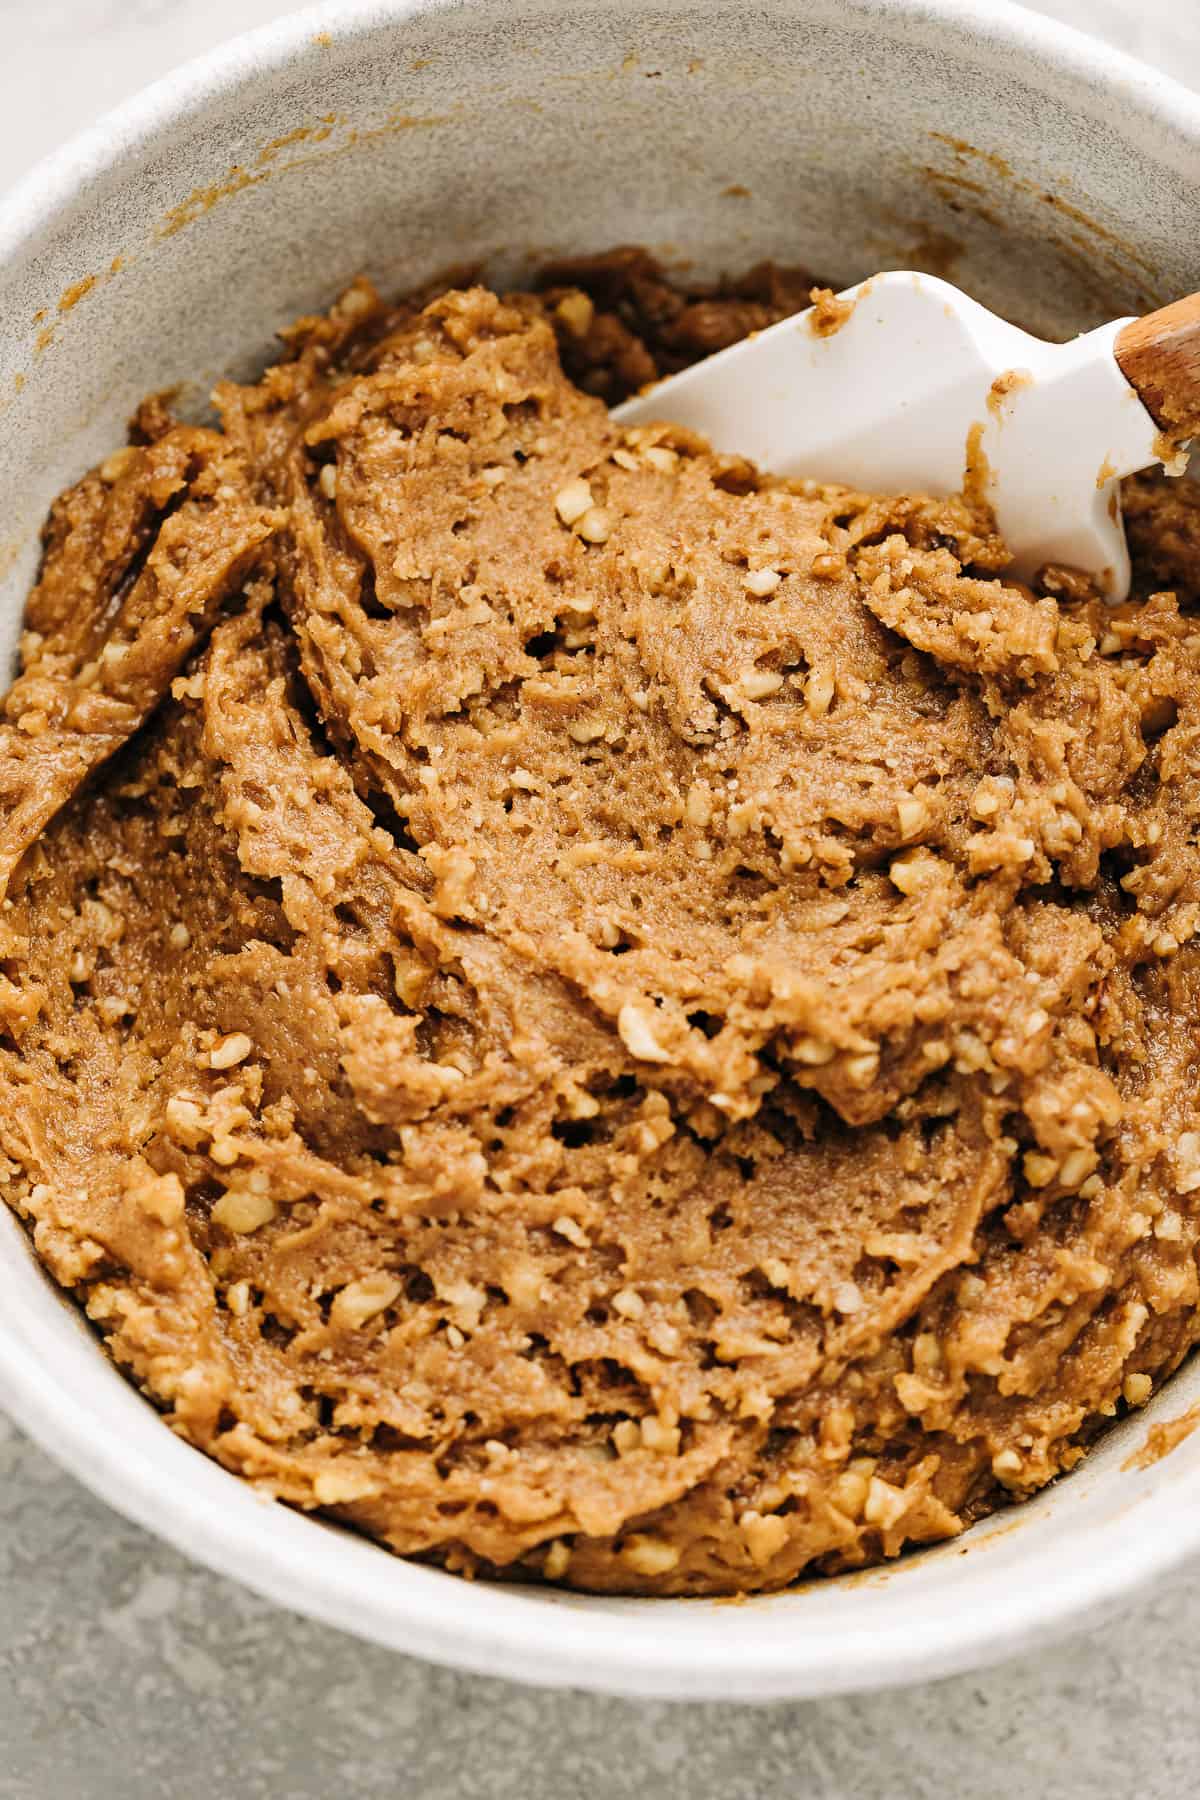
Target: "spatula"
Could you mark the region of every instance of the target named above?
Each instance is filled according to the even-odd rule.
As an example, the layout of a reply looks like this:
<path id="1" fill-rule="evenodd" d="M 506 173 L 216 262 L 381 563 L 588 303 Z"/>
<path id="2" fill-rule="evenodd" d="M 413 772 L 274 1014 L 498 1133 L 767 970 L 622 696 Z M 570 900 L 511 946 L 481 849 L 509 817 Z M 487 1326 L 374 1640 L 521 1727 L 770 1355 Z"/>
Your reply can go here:
<path id="1" fill-rule="evenodd" d="M 772 474 L 841 483 L 870 491 L 946 494 L 968 488 L 987 501 L 1014 556 L 1013 574 L 1028 579 L 1049 562 L 1087 570 L 1112 601 L 1127 596 L 1130 572 L 1120 508 L 1119 479 L 1159 461 L 1181 469 L 1178 446 L 1200 430 L 1200 294 L 1147 316 L 1110 323 L 1064 344 L 1047 343 L 1004 321 L 943 280 L 918 273 L 883 273 L 670 377 L 615 410 L 618 422 L 634 425 L 664 418 L 696 430 L 720 450 L 744 455 Z"/>

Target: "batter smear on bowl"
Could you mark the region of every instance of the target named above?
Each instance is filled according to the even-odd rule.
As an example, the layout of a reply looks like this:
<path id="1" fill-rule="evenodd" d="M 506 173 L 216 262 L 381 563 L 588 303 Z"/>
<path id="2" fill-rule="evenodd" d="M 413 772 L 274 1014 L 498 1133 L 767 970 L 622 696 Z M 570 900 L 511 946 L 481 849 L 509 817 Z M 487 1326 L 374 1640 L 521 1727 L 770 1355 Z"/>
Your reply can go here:
<path id="1" fill-rule="evenodd" d="M 1005 579 L 1006 549 L 968 503 L 778 483 L 667 425 L 621 433 L 604 401 L 804 301 L 788 277 L 762 270 L 739 294 L 685 296 L 630 254 L 555 272 L 549 292 L 503 300 L 478 287 L 387 310 L 364 283 L 286 334 L 284 358 L 255 385 L 219 389 L 220 430 L 182 425 L 148 402 L 126 447 L 56 502 L 0 734 L 2 1190 L 117 1359 L 181 1435 L 266 1491 L 463 1572 L 519 1571 L 588 1588 L 678 1594 L 766 1589 L 943 1538 L 1071 1467 L 1115 1413 L 1143 1402 L 1199 1336 L 1195 1252 L 1200 1236 L 1196 1010 L 1200 1001 L 1200 493 L 1186 484 L 1129 486 L 1136 598 L 1111 610 L 1071 571 L 1047 570 L 1035 592 Z"/>

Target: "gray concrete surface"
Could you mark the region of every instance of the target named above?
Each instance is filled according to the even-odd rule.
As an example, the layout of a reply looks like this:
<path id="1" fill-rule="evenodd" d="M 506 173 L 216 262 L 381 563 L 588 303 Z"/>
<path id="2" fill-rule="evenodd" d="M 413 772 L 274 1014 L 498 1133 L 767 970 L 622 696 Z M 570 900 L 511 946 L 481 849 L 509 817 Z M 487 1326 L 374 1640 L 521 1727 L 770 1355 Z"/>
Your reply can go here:
<path id="1" fill-rule="evenodd" d="M 1200 1790 L 1200 1568 L 1125 1613 L 1115 1625 L 989 1672 L 876 1696 L 766 1709 L 675 1707 L 537 1692 L 448 1673 L 365 1646 L 284 1613 L 192 1565 L 96 1503 L 0 1418 L 0 1800 L 400 1800 L 808 1800 L 1183 1800 Z M 56 142 L 165 68 L 240 28 L 287 10 L 272 0 L 13 0 L 0 0 L 4 53 L 0 83 L 0 186 Z M 1042 9 L 1092 29 L 1200 84 L 1200 7 L 1187 0 L 1048 0 Z"/>
<path id="2" fill-rule="evenodd" d="M 107 1511 L 10 1429 L 0 1427 L 0 1699 L 0 1800 L 408 1800 L 843 1800 L 1184 1800 L 1196 1792 L 1200 1729 L 1195 1710 L 1200 1678 L 1200 1571 L 1128 1614 L 1113 1627 L 982 1674 L 880 1695 L 768 1708 L 644 1704 L 527 1689 L 460 1676 L 368 1647 L 279 1611 L 190 1564 Z"/>
<path id="3" fill-rule="evenodd" d="M 1200 1730 L 1193 1711 L 1200 1678 L 1200 1572 L 1110 1628 L 984 1674 L 870 1697 L 768 1708 L 667 1706 L 527 1690 L 456 1675 L 367 1647 L 285 1614 L 193 1566 L 109 1513 L 10 1429 L 0 1428 L 0 1800 L 159 1800 L 381 1800 L 410 1795 L 430 1800 L 751 1800 L 794 1795 L 809 1800 L 1065 1800 L 1137 1794 L 1139 1800 L 1181 1800 L 1195 1792 Z"/>

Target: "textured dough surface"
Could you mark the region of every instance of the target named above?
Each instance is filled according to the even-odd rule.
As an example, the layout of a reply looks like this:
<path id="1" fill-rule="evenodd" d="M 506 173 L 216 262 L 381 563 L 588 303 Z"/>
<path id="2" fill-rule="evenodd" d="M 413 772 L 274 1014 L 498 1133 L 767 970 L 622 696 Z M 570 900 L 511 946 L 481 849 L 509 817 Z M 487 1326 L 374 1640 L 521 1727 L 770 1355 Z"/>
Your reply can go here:
<path id="1" fill-rule="evenodd" d="M 503 301 L 479 287 L 387 311 L 364 284 L 286 335 L 284 357 L 255 386 L 219 390 L 220 430 L 182 426 L 148 402 L 130 443 L 57 502 L 0 733 L 0 1136 L 4 1197 L 29 1221 L 39 1253 L 175 1431 L 269 1493 L 466 1572 L 512 1570 L 597 1589 L 674 1593 L 756 1590 L 936 1541 L 1070 1468 L 1112 1416 L 1145 1400 L 1197 1337 L 1200 627 L 1200 497 L 1188 484 L 1130 486 L 1136 598 L 1112 611 L 1071 572 L 1048 570 L 1036 591 L 1004 581 L 1005 548 L 965 503 L 779 485 L 667 425 L 622 435 L 604 401 L 803 302 L 777 271 L 736 295 L 684 297 L 633 254 L 554 273 L 548 293 Z"/>

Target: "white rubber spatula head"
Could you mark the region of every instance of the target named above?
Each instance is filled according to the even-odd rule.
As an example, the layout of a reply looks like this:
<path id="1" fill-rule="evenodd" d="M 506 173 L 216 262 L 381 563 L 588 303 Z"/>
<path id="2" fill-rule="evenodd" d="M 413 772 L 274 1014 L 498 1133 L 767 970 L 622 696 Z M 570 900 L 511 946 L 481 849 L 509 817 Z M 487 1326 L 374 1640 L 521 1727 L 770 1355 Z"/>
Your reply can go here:
<path id="1" fill-rule="evenodd" d="M 922 274 L 890 272 L 848 289 L 835 304 L 791 317 L 661 383 L 615 410 L 618 421 L 631 424 L 667 419 L 702 433 L 719 450 L 743 455 L 774 475 L 820 479 L 880 493 L 921 492 L 942 496 L 970 487 L 986 500 L 1013 555 L 1013 573 L 1029 578 L 1049 562 L 1088 571 L 1112 600 L 1128 593 L 1129 562 L 1120 510 L 1119 478 L 1171 456 L 1171 445 L 1200 427 L 1196 400 L 1177 386 L 1200 345 L 1200 300 L 1185 301 L 1143 320 L 1116 321 L 1065 344 L 1049 344 L 1001 320 L 948 283 Z"/>

